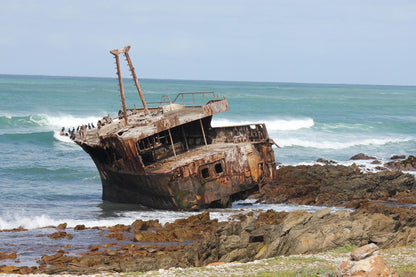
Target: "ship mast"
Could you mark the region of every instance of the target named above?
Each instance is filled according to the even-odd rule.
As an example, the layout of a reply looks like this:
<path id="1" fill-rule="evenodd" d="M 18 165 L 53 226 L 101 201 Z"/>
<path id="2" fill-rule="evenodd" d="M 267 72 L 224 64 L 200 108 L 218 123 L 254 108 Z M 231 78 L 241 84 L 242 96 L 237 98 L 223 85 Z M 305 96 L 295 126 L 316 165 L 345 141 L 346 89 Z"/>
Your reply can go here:
<path id="1" fill-rule="evenodd" d="M 124 47 L 125 51 L 124 53 L 128 64 L 133 78 L 137 89 L 141 99 L 145 112 L 145 114 L 149 114 L 149 113 L 145 99 L 139 84 L 138 79 L 135 73 L 135 70 L 133 66 L 130 58 L 128 52 L 130 48 L 130 46 Z"/>
<path id="2" fill-rule="evenodd" d="M 123 108 L 124 118 L 125 125 L 127 125 L 127 111 L 125 101 L 124 89 L 123 86 L 121 74 L 120 67 L 119 55 L 124 53 L 137 89 L 138 91 L 144 108 L 145 114 L 149 114 L 149 113 L 145 99 L 139 84 L 138 79 L 135 73 L 135 71 L 128 53 L 129 49 L 130 51 L 131 46 L 126 46 L 126 47 L 118 49 L 111 50 L 110 53 L 113 54 L 116 60 L 117 72 L 117 74 L 119 82 L 120 92 L 122 103 Z"/>

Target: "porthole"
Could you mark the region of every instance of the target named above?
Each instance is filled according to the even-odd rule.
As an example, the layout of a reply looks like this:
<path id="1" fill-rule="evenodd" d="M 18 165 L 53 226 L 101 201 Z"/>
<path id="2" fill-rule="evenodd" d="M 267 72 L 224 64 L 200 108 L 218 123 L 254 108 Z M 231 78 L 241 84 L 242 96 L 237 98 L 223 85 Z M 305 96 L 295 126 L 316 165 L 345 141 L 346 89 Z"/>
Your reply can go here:
<path id="1" fill-rule="evenodd" d="M 223 172 L 222 164 L 221 163 L 217 163 L 216 165 L 215 163 L 215 171 L 218 175 L 219 174 Z"/>
<path id="2" fill-rule="evenodd" d="M 203 168 L 201 171 L 202 177 L 204 178 L 208 178 L 209 176 L 209 172 L 208 168 Z"/>

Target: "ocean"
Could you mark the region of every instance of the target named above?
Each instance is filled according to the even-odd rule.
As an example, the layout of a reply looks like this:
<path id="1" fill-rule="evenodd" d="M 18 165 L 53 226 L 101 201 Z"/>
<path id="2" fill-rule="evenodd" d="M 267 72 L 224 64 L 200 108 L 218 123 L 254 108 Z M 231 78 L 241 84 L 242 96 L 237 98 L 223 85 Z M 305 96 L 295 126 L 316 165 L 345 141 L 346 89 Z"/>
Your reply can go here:
<path id="1" fill-rule="evenodd" d="M 136 219 L 158 219 L 163 223 L 182 217 L 186 217 L 195 213 L 154 210 L 139 206 L 105 202 L 101 200 L 101 182 L 97 171 L 90 157 L 78 146 L 58 134 L 62 126 L 73 127 L 98 120 L 105 115 L 115 116 L 121 107 L 117 78 L 57 77 L 0 75 L 0 230 L 22 227 L 34 230 L 41 227 L 54 226 L 64 222 L 70 227 L 83 223 L 88 227 L 121 224 L 130 224 Z M 313 164 L 319 157 L 346 165 L 353 164 L 348 158 L 359 153 L 375 156 L 382 161 L 389 161 L 392 155 L 414 155 L 416 151 L 416 86 L 345 85 L 250 82 L 168 80 L 144 79 L 140 82 L 147 102 L 159 101 L 162 95 L 176 96 L 178 92 L 213 91 L 220 96 L 224 96 L 229 100 L 230 110 L 214 116 L 213 125 L 218 126 L 259 122 L 265 122 L 270 136 L 281 148 L 274 148 L 276 161 L 284 165 Z M 211 210 L 211 216 L 223 220 L 241 209 L 272 209 L 289 211 L 300 207 L 286 205 L 260 205 L 246 206 L 244 201 L 233 204 L 232 209 Z M 141 107 L 140 99 L 132 80 L 127 77 L 124 81 L 127 107 Z M 301 207 L 312 211 L 322 207 Z M 370 171 L 372 165 L 365 164 Z"/>

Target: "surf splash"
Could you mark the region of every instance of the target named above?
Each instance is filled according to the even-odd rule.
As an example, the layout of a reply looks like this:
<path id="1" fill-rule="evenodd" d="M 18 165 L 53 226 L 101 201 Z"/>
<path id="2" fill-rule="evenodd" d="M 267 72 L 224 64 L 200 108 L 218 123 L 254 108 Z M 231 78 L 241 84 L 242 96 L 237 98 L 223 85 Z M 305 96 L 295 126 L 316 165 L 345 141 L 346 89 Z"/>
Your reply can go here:
<path id="1" fill-rule="evenodd" d="M 212 120 L 212 127 L 219 127 L 237 125 L 249 124 L 258 123 L 265 123 L 267 127 L 268 131 L 286 131 L 297 130 L 306 128 L 310 128 L 314 126 L 314 121 L 312 118 L 286 119 L 264 120 L 247 120 L 241 121 L 225 119 L 216 119 L 216 118 Z"/>
<path id="2" fill-rule="evenodd" d="M 79 125 L 85 124 L 89 122 L 95 122 L 100 119 L 95 116 L 80 117 L 76 117 L 71 115 L 65 115 L 53 116 L 45 114 L 33 114 L 29 115 L 19 116 L 10 115 L 6 115 L 0 116 L 0 129 L 11 129 L 15 128 L 36 127 L 49 127 L 53 129 L 65 126 L 68 127 L 75 127 Z"/>
<path id="3" fill-rule="evenodd" d="M 370 146 L 372 145 L 377 146 L 381 146 L 389 144 L 395 144 L 413 141 L 413 138 L 389 138 L 373 139 L 369 138 L 360 140 L 349 140 L 345 138 L 340 137 L 339 141 L 329 140 L 328 138 L 325 140 L 318 138 L 314 140 L 313 139 L 291 138 L 280 138 L 278 144 L 282 147 L 300 147 L 322 149 L 327 149 L 340 150 L 354 147 L 359 146 Z"/>
<path id="4" fill-rule="evenodd" d="M 162 225 L 173 222 L 178 219 L 188 218 L 187 217 L 209 211 L 211 219 L 217 219 L 220 221 L 228 221 L 234 215 L 242 213 L 244 214 L 252 211 L 256 211 L 260 212 L 271 209 L 280 212 L 291 212 L 297 210 L 305 210 L 309 212 L 314 212 L 326 208 L 325 206 L 315 206 L 288 204 L 259 204 L 253 199 L 247 199 L 234 202 L 231 208 L 226 209 L 202 210 L 198 212 L 186 211 L 150 210 L 148 209 L 132 211 L 121 211 L 114 214 L 116 216 L 99 219 L 79 219 L 69 218 L 55 219 L 46 214 L 32 216 L 28 213 L 24 211 L 3 213 L 0 217 L 0 230 L 8 230 L 17 228 L 34 229 L 57 226 L 62 223 L 67 223 L 67 228 L 72 228 L 78 225 L 82 224 L 89 228 L 100 226 L 110 227 L 118 224 L 131 225 L 135 220 L 140 219 L 145 221 L 150 220 L 157 219 Z M 332 212 L 339 210 L 352 210 L 341 207 L 331 207 Z"/>

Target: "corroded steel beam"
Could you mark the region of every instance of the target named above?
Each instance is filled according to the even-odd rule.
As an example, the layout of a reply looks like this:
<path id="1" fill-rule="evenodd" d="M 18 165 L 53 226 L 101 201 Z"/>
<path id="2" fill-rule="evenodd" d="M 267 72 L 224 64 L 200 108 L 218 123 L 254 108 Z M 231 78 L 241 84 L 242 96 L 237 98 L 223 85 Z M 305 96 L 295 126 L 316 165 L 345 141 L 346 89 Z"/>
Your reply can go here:
<path id="1" fill-rule="evenodd" d="M 116 60 L 117 72 L 119 83 L 121 97 L 123 108 L 124 116 L 124 121 L 126 126 L 127 124 L 127 112 L 126 108 L 124 91 L 121 74 L 120 67 L 119 56 L 119 50 L 114 50 L 110 51 L 114 56 Z"/>
<path id="2" fill-rule="evenodd" d="M 128 49 L 124 51 L 124 54 L 126 58 L 128 64 L 134 81 L 139 94 L 145 111 L 145 114 L 149 114 L 149 113 L 145 99 L 143 94 L 135 72 L 135 70 L 132 64 L 131 60 L 129 56 L 128 51 L 130 48 L 130 46 L 128 46 Z"/>

